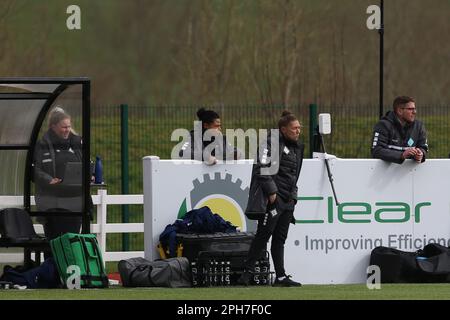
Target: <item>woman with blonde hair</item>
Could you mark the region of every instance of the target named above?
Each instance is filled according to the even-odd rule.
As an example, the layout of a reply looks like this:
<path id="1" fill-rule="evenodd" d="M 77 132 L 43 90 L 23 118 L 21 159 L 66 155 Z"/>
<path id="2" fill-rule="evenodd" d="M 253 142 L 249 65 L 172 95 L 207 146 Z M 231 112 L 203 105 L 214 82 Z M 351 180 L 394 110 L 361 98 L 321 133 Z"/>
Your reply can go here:
<path id="1" fill-rule="evenodd" d="M 63 182 L 67 164 L 70 162 L 78 162 L 81 166 L 82 158 L 82 138 L 72 130 L 71 116 L 58 106 L 50 111 L 48 125 L 48 129 L 36 146 L 34 162 L 34 181 L 36 185 L 36 204 L 39 211 L 57 211 L 82 212 L 82 199 L 81 172 L 80 174 L 80 186 L 66 186 Z M 44 226 L 45 235 L 50 239 L 54 238 L 64 233 L 69 232 L 79 233 L 81 225 L 81 217 L 59 216 L 50 217 L 48 216 L 43 219 L 40 219 Z"/>

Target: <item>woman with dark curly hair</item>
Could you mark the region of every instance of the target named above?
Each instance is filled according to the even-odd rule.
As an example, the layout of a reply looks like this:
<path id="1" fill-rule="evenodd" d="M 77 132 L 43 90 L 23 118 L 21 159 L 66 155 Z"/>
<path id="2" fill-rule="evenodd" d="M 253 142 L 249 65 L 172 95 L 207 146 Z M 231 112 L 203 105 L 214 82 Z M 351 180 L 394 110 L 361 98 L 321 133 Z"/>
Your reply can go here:
<path id="1" fill-rule="evenodd" d="M 188 158 L 202 161 L 206 164 L 211 165 L 217 164 L 217 160 L 236 160 L 242 158 L 242 154 L 238 149 L 233 147 L 227 142 L 226 138 L 221 131 L 221 120 L 219 114 L 212 110 L 207 110 L 204 108 L 200 108 L 197 112 L 197 116 L 201 124 L 201 136 L 195 137 L 196 130 L 191 130 L 189 142 L 184 143 L 179 153 L 180 158 Z"/>

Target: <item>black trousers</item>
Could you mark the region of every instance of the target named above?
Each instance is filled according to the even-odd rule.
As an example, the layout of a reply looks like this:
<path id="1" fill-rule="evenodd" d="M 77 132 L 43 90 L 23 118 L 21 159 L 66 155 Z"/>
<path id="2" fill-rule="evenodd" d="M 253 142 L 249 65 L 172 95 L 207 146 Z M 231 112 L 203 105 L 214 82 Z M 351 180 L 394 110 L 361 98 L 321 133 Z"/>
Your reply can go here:
<path id="1" fill-rule="evenodd" d="M 290 224 L 293 218 L 293 213 L 295 205 L 294 202 L 286 203 L 277 195 L 277 199 L 273 205 L 269 205 L 265 216 L 258 221 L 257 231 L 254 239 L 251 244 L 245 265 L 246 270 L 250 271 L 253 270 L 255 263 L 262 255 L 267 246 L 268 241 L 272 236 L 271 247 L 271 253 L 277 278 L 285 275 L 284 262 L 284 246 L 288 233 Z"/>

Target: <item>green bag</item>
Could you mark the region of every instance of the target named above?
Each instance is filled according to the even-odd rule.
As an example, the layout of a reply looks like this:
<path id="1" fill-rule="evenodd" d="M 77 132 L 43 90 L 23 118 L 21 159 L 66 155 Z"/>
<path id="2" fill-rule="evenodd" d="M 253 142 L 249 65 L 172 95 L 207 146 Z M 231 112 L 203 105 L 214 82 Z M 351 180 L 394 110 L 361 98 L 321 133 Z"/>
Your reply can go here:
<path id="1" fill-rule="evenodd" d="M 59 274 L 65 286 L 71 274 L 67 272 L 67 268 L 72 265 L 77 265 L 80 269 L 80 283 L 82 288 L 104 288 L 108 287 L 108 279 L 105 272 L 101 252 L 99 249 L 96 237 L 94 234 L 81 234 L 67 233 L 50 241 L 50 244 L 53 256 L 58 268 Z"/>

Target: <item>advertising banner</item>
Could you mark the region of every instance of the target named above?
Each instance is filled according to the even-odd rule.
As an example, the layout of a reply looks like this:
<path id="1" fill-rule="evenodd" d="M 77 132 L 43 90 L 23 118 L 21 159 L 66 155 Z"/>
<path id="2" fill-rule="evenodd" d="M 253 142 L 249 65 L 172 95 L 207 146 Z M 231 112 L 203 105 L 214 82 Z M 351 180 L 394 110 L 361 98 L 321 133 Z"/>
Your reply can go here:
<path id="1" fill-rule="evenodd" d="M 299 190 L 298 201 L 295 211 L 296 224 L 290 227 L 285 250 L 285 268 L 295 279 L 306 284 L 365 283 L 371 250 L 377 246 L 387 246 L 406 251 L 415 251 L 434 241 L 450 247 L 450 199 L 447 194 L 450 187 L 450 160 L 428 160 L 423 164 L 407 161 L 401 165 L 370 159 L 339 159 L 330 161 L 339 205 L 335 203 L 323 159 L 305 159 L 298 183 Z M 159 234 L 180 215 L 189 210 L 206 205 L 244 231 L 255 231 L 256 223 L 246 219 L 244 213 L 251 176 L 252 161 L 246 159 L 238 164 L 222 164 L 207 166 L 199 162 L 192 164 L 180 163 L 181 160 L 160 160 L 156 157 L 145 157 L 144 165 L 145 257 L 151 259 L 160 258 L 156 250 Z"/>

